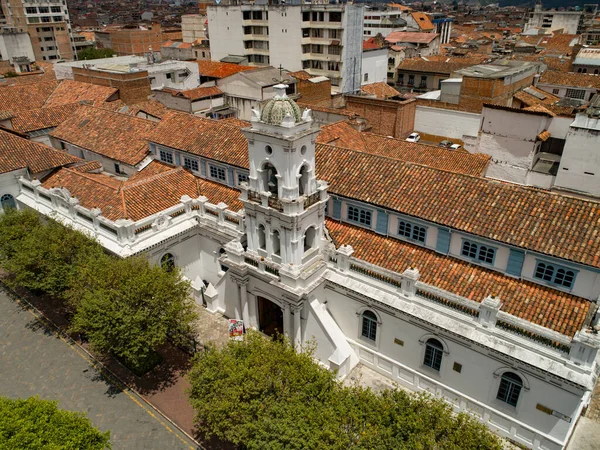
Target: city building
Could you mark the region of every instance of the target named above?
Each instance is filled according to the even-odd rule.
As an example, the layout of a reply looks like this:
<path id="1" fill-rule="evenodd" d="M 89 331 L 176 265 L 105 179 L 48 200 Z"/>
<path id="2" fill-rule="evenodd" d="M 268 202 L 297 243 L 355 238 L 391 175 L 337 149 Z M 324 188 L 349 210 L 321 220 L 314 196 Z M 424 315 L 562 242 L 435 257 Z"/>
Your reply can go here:
<path id="1" fill-rule="evenodd" d="M 423 56 L 436 55 L 440 53 L 440 42 L 439 35 L 435 33 L 415 32 L 393 32 L 385 36 L 385 41 L 392 46 L 400 46 L 412 50 L 412 56 Z"/>
<path id="2" fill-rule="evenodd" d="M 524 28 L 524 34 L 539 29 L 549 33 L 562 30 L 563 33 L 570 34 L 581 34 L 583 27 L 583 11 L 565 11 L 543 10 L 540 2 L 535 5 L 534 11 L 530 13 Z"/>
<path id="3" fill-rule="evenodd" d="M 596 324 L 596 301 L 600 292 L 598 225 L 599 203 L 413 162 L 396 157 L 317 143 L 320 130 L 314 126 L 310 111 L 302 111 L 286 93 L 287 85 L 276 85 L 274 97 L 253 113 L 250 124 L 225 123 L 181 113 L 171 113 L 155 125 L 148 138 L 151 161 L 126 181 L 66 166 L 39 180 L 21 172 L 1 180 L 3 202 L 29 207 L 95 236 L 104 247 L 119 256 L 142 255 L 154 263 L 173 262 L 191 283 L 196 301 L 210 311 L 241 320 L 247 328 L 255 328 L 270 336 L 283 331 L 295 345 L 316 342 L 315 358 L 343 379 L 361 362 L 408 389 L 440 396 L 457 411 L 466 411 L 498 433 L 529 449 L 559 450 L 565 447 L 578 419 L 588 405 L 597 377 L 600 340 L 591 326 Z M 15 142 L 8 146 L 0 139 L 2 155 L 18 158 L 13 149 L 27 144 Z"/>
<path id="4" fill-rule="evenodd" d="M 62 59 L 71 60 L 76 58 L 76 51 L 73 39 L 72 28 L 68 10 L 66 3 L 60 0 L 43 0 L 35 3 L 24 0 L 1 0 L 0 4 L 5 16 L 7 25 L 19 32 L 28 32 L 36 61 L 57 61 Z"/>
<path id="5" fill-rule="evenodd" d="M 407 21 L 402 16 L 404 15 L 399 11 L 382 7 L 370 6 L 366 6 L 364 12 L 364 24 L 363 35 L 365 39 L 380 34 L 384 37 L 393 31 L 406 31 Z"/>
<path id="6" fill-rule="evenodd" d="M 181 16 L 181 23 L 182 39 L 184 43 L 193 43 L 199 40 L 203 40 L 207 38 L 207 27 L 208 21 L 207 17 L 199 14 L 190 14 Z"/>
<path id="7" fill-rule="evenodd" d="M 98 48 L 108 48 L 112 49 L 119 55 L 136 55 L 141 56 L 145 55 L 152 49 L 159 51 L 163 41 L 163 31 L 159 23 L 154 23 L 150 26 L 133 26 L 111 27 L 104 30 L 95 32 L 96 41 Z"/>
<path id="8" fill-rule="evenodd" d="M 355 4 L 274 4 L 212 5 L 208 7 L 208 14 L 211 52 L 213 60 L 219 60 L 230 55 L 247 56 L 250 65 L 269 65 L 293 71 L 304 70 L 310 74 L 317 76 L 322 75 L 331 79 L 332 89 L 338 92 L 347 93 L 358 92 L 361 84 L 362 39 L 363 33 L 363 7 Z"/>
<path id="9" fill-rule="evenodd" d="M 596 75 L 600 75 L 600 48 L 583 48 L 579 50 L 572 63 L 571 71 L 578 73 L 586 73 Z"/>
<path id="10" fill-rule="evenodd" d="M 7 61 L 13 66 L 16 73 L 27 72 L 32 71 L 31 66 L 35 60 L 35 55 L 32 46 L 30 38 L 27 32 L 20 32 L 15 29 L 4 28 L 0 30 L 0 61 Z"/>

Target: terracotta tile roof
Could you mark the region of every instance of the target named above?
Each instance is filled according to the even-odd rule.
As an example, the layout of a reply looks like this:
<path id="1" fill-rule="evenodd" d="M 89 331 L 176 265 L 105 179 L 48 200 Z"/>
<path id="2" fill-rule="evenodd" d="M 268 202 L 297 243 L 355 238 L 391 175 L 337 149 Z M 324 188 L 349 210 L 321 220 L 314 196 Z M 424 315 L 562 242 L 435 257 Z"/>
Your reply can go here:
<path id="1" fill-rule="evenodd" d="M 135 165 L 142 161 L 148 152 L 148 137 L 156 125 L 156 122 L 113 112 L 105 109 L 88 106 L 81 106 L 76 113 L 51 132 L 51 136 L 115 160 L 131 165 Z"/>
<path id="2" fill-rule="evenodd" d="M 546 84 L 588 88 L 593 88 L 600 89 L 600 76 L 597 76 L 589 74 L 573 73 L 568 73 L 550 70 L 543 73 L 538 83 Z"/>
<path id="3" fill-rule="evenodd" d="M 150 163 L 130 177 L 128 180 L 130 182 L 138 181 L 147 177 L 172 170 L 173 170 L 173 166 L 169 165 L 158 160 L 153 159 Z"/>
<path id="4" fill-rule="evenodd" d="M 600 240 L 597 235 L 600 228 L 600 203 L 541 190 L 427 167 L 367 153 L 328 146 L 320 144 L 317 148 L 317 177 L 330 183 L 330 192 L 369 203 L 478 236 L 548 255 L 595 267 L 600 267 Z"/>
<path id="5" fill-rule="evenodd" d="M 457 70 L 463 69 L 471 66 L 483 63 L 489 59 L 489 55 L 474 55 L 463 57 L 457 57 L 437 55 L 432 55 L 425 58 L 417 57 L 404 59 L 398 66 L 398 70 L 420 72 L 448 74 L 448 76 Z"/>
<path id="6" fill-rule="evenodd" d="M 163 88 L 162 91 L 170 93 L 173 97 L 183 97 L 192 100 L 199 100 L 199 99 L 223 95 L 223 93 L 218 87 L 214 86 L 208 87 L 200 87 L 192 89 L 179 91 L 173 89 Z"/>
<path id="7" fill-rule="evenodd" d="M 79 172 L 88 173 L 100 173 L 103 169 L 103 165 L 98 161 L 94 160 L 92 161 L 83 161 L 74 165 L 69 167 L 70 169 Z"/>
<path id="8" fill-rule="evenodd" d="M 221 119 L 220 121 L 230 125 L 239 127 L 240 128 L 244 128 L 249 127 L 251 126 L 251 122 L 242 120 L 237 118 L 230 117 L 230 118 Z"/>
<path id="9" fill-rule="evenodd" d="M 379 82 L 375 83 L 369 84 L 361 86 L 361 91 L 366 94 L 375 95 L 376 98 L 385 100 L 391 97 L 399 96 L 400 94 L 397 90 L 387 84 L 387 82 Z"/>
<path id="10" fill-rule="evenodd" d="M 0 173 L 5 173 L 24 168 L 27 168 L 31 174 L 37 174 L 55 168 L 66 166 L 82 161 L 81 159 L 61 151 L 56 150 L 51 147 L 22 138 L 10 133 L 6 132 L 0 130 Z"/>
<path id="11" fill-rule="evenodd" d="M 546 141 L 551 137 L 551 134 L 547 131 L 549 130 L 544 130 L 544 131 L 538 134 L 537 137 L 540 140 L 545 142 Z"/>
<path id="12" fill-rule="evenodd" d="M 345 116 L 349 118 L 358 117 L 357 113 L 348 109 L 322 105 L 321 102 L 315 103 L 310 103 L 299 101 L 296 103 L 302 108 L 308 108 L 312 110 L 322 112 L 340 115 Z M 331 104 L 328 100 L 327 104 Z"/>
<path id="13" fill-rule="evenodd" d="M 57 86 L 57 81 L 28 84 L 22 84 L 7 86 L 0 86 L 0 111 L 7 111 L 28 110 L 41 108 Z"/>
<path id="14" fill-rule="evenodd" d="M 153 133 L 149 137 L 150 141 L 211 159 L 221 161 L 239 167 L 248 167 L 247 141 L 239 126 L 232 125 L 224 121 L 220 121 L 198 117 L 188 114 L 176 112 L 171 112 L 158 123 Z"/>
<path id="15" fill-rule="evenodd" d="M 398 273 L 402 272 L 412 265 L 420 271 L 420 281 L 478 302 L 492 294 L 498 296 L 502 302 L 502 311 L 572 337 L 583 325 L 593 303 L 581 298 L 530 282 L 508 277 L 499 272 L 491 270 L 454 258 L 441 255 L 432 250 L 384 236 L 353 226 L 336 222 L 328 219 L 327 224 L 330 234 L 336 245 L 351 245 L 354 249 L 354 257 Z"/>
<path id="16" fill-rule="evenodd" d="M 146 113 L 159 119 L 165 116 L 171 110 L 156 100 L 150 98 L 150 100 L 131 105 L 127 105 L 120 100 L 110 101 L 112 102 L 101 103 L 94 106 L 132 116 L 136 116 L 140 112 Z"/>
<path id="17" fill-rule="evenodd" d="M 471 154 L 467 152 L 457 152 L 443 147 L 407 142 L 400 139 L 396 139 L 356 130 L 347 122 L 338 122 L 323 127 L 317 138 L 318 144 L 327 144 L 338 147 L 360 151 L 412 163 L 420 164 L 439 169 L 481 177 L 485 172 L 490 160 L 490 156 L 482 154 Z"/>
<path id="18" fill-rule="evenodd" d="M 190 48 L 192 47 L 192 43 L 179 42 L 175 41 L 166 41 L 162 43 L 161 47 L 165 48 L 169 47 L 174 48 Z"/>
<path id="19" fill-rule="evenodd" d="M 422 12 L 412 12 L 411 15 L 415 21 L 422 31 L 430 31 L 434 29 L 433 23 L 431 21 L 428 15 Z"/>
<path id="20" fill-rule="evenodd" d="M 539 104 L 535 104 L 522 109 L 525 111 L 536 112 L 544 113 L 550 116 L 556 116 L 556 114 L 551 111 L 547 106 Z"/>
<path id="21" fill-rule="evenodd" d="M 364 40 L 362 46 L 363 51 L 365 51 L 381 49 L 382 47 L 373 42 L 368 40 Z"/>
<path id="22" fill-rule="evenodd" d="M 307 72 L 302 70 L 303 71 L 289 72 L 288 75 L 298 80 L 301 80 L 304 81 L 314 77 Z"/>
<path id="23" fill-rule="evenodd" d="M 42 184 L 47 188 L 62 187 L 68 189 L 72 196 L 79 199 L 80 205 L 90 209 L 99 207 L 102 211 L 102 215 L 110 220 L 127 219 L 137 221 L 162 211 L 179 203 L 182 196 L 187 195 L 195 199 L 202 195 L 207 197 L 209 202 L 217 204 L 221 202 L 227 203 L 232 211 L 240 210 L 242 205 L 238 198 L 239 191 L 220 184 L 198 178 L 180 166 L 166 171 L 158 171 L 152 175 L 140 178 L 121 181 L 103 174 L 81 173 L 71 169 L 61 169 L 45 179 Z"/>
<path id="24" fill-rule="evenodd" d="M 43 129 L 56 127 L 68 119 L 81 106 L 77 103 L 67 104 L 44 108 L 40 108 L 26 111 L 17 111 L 11 121 L 13 129 L 22 132 L 30 132 Z"/>
<path id="25" fill-rule="evenodd" d="M 396 31 L 389 34 L 385 37 L 386 41 L 393 44 L 402 43 L 419 43 L 428 44 L 440 35 L 433 33 L 407 32 Z"/>
<path id="26" fill-rule="evenodd" d="M 110 97 L 114 95 L 118 92 L 117 88 L 102 86 L 71 80 L 63 80 L 47 99 L 44 106 L 54 106 L 59 104 L 72 103 L 84 101 L 95 103 L 99 103 L 107 101 Z"/>
<path id="27" fill-rule="evenodd" d="M 219 78 L 219 79 L 227 77 L 239 72 L 256 69 L 256 67 L 246 66 L 230 63 L 225 63 L 217 61 L 203 60 L 197 61 L 199 68 L 200 76 L 215 78 Z"/>
<path id="28" fill-rule="evenodd" d="M 561 97 L 558 97 L 552 94 L 537 88 L 533 86 L 528 86 L 530 87 L 524 88 L 528 91 L 521 90 L 514 94 L 514 97 L 519 100 L 527 106 L 531 106 L 539 104 L 547 105 L 551 105 L 559 101 Z M 531 92 L 535 92 L 538 96 L 533 95 Z"/>

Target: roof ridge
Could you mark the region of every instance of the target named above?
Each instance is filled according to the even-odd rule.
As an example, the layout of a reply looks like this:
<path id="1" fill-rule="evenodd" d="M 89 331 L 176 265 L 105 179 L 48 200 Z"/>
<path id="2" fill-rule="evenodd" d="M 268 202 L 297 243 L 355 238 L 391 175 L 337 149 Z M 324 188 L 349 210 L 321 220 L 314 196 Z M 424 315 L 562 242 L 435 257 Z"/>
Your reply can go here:
<path id="1" fill-rule="evenodd" d="M 170 170 L 158 173 L 141 179 L 128 184 L 124 184 L 122 188 L 123 191 L 139 186 L 166 176 L 176 172 L 187 172 L 180 166 L 176 166 L 178 167 L 174 167 Z M 128 182 L 123 182 L 126 183 Z"/>
<path id="2" fill-rule="evenodd" d="M 112 189 L 115 189 L 115 187 L 98 179 L 99 178 L 89 176 L 89 172 L 80 172 L 72 169 L 68 167 L 64 167 L 63 169 L 69 172 L 85 178 L 96 183 Z M 120 185 L 116 190 L 118 193 L 121 188 L 123 183 L 122 181 L 115 180 L 120 183 Z M 60 173 L 60 171 L 56 173 Z"/>
<path id="3" fill-rule="evenodd" d="M 118 112 L 120 111 L 115 111 L 109 108 L 104 108 L 99 106 L 87 104 L 82 104 L 83 108 L 88 108 L 95 111 L 100 111 L 109 113 L 114 115 L 125 116 L 131 119 L 143 121 L 151 125 L 156 128 L 157 122 L 147 119 L 124 113 Z M 107 101 L 102 103 L 108 103 Z M 135 106 L 134 104 L 130 106 Z"/>

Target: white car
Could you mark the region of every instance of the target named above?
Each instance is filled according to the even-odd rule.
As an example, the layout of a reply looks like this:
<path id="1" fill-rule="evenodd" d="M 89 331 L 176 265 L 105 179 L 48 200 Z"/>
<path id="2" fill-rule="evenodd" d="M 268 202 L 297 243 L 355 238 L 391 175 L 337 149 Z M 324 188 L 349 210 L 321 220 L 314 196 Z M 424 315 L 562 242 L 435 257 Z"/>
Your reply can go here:
<path id="1" fill-rule="evenodd" d="M 420 141 L 420 135 L 417 133 L 411 133 L 404 141 L 416 143 Z"/>
<path id="2" fill-rule="evenodd" d="M 452 144 L 449 148 L 452 150 L 457 150 L 461 148 L 462 148 L 462 146 L 458 144 Z"/>

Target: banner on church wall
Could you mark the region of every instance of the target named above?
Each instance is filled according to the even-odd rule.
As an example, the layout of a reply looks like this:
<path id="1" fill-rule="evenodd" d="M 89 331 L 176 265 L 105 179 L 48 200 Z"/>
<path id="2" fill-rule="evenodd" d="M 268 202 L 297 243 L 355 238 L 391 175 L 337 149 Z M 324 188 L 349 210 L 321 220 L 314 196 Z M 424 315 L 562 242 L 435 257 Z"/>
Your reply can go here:
<path id="1" fill-rule="evenodd" d="M 241 340 L 243 339 L 243 322 L 242 320 L 234 319 L 230 319 L 229 322 L 228 331 L 229 329 L 229 335 L 230 339 Z"/>

